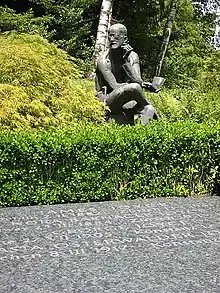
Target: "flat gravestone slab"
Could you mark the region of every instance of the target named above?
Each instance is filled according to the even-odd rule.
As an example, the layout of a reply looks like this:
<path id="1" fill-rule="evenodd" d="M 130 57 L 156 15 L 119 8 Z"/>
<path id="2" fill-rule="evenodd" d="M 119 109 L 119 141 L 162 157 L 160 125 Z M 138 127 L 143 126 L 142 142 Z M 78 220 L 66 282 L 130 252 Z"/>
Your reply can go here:
<path id="1" fill-rule="evenodd" d="M 27 293 L 56 293 L 60 292 L 83 293 L 139 293 L 143 292 L 150 293 L 220 293 L 220 219 L 219 215 L 220 197 L 208 197 L 206 198 L 172 198 L 145 200 L 139 200 L 124 202 L 111 202 L 48 206 L 42 206 L 0 209 L 0 271 L 0 293 L 12 292 Z"/>

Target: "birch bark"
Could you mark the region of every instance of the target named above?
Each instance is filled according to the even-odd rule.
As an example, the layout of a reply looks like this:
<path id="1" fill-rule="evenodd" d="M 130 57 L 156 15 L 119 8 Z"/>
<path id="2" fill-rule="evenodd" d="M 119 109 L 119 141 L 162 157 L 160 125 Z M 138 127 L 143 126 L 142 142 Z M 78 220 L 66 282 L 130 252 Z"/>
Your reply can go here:
<path id="1" fill-rule="evenodd" d="M 160 76 L 163 64 L 164 59 L 168 48 L 169 43 L 172 30 L 173 22 L 175 18 L 177 12 L 178 4 L 178 0 L 172 0 L 171 2 L 169 15 L 168 16 L 167 24 L 164 33 L 163 40 L 160 51 L 158 60 L 159 60 L 156 70 L 155 76 Z"/>
<path id="2" fill-rule="evenodd" d="M 112 8 L 113 0 L 103 0 L 102 3 L 100 16 L 99 23 L 98 27 L 96 40 L 94 54 L 93 53 L 93 58 L 95 65 L 97 64 L 97 60 L 98 58 L 101 54 L 108 46 L 108 31 L 110 26 L 112 14 Z"/>

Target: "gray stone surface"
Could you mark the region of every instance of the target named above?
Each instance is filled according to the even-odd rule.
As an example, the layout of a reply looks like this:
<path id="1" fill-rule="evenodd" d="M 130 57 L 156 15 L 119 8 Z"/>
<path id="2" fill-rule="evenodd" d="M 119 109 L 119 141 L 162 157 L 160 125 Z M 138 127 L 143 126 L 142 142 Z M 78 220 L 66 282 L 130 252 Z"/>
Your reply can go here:
<path id="1" fill-rule="evenodd" d="M 12 292 L 27 293 L 54 293 L 63 292 L 86 293 L 122 293 L 126 292 L 139 293 L 172 293 L 220 293 L 220 223 L 219 210 L 220 198 L 179 198 L 155 199 L 142 201 L 138 200 L 126 202 L 112 202 L 49 206 L 43 206 L 0 209 L 0 271 L 0 293 Z"/>

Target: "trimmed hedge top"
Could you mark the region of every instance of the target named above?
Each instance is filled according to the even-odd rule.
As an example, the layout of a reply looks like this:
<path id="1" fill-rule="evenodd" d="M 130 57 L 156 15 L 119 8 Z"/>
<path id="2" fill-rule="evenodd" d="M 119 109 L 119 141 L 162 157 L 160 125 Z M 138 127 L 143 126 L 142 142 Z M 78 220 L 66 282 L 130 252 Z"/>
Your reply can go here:
<path id="1" fill-rule="evenodd" d="M 153 124 L 149 127 L 138 126 L 134 127 L 121 127 L 113 125 L 107 125 L 98 127 L 93 125 L 81 125 L 63 130 L 59 130 L 28 132 L 21 131 L 17 132 L 1 132 L 0 137 L 0 188 L 1 206 L 8 206 L 61 203 L 66 202 L 76 202 L 142 198 L 162 196 L 181 196 L 211 194 L 218 192 L 220 180 L 219 172 L 220 154 L 220 124 L 198 124 L 189 122 L 181 123 L 168 123 L 161 122 Z"/>

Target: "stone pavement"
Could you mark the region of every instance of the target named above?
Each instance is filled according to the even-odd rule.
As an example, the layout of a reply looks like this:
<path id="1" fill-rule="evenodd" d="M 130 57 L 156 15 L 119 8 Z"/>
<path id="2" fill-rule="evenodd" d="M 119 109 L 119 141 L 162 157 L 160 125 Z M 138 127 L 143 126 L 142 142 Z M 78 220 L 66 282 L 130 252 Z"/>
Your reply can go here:
<path id="1" fill-rule="evenodd" d="M 125 202 L 111 202 L 80 204 L 74 204 L 0 209 L 0 293 L 12 292 L 27 293 L 59 293 L 63 292 L 80 293 L 127 293 L 220 293 L 220 197 L 206 197 L 204 198 L 171 198 L 129 201 Z"/>

